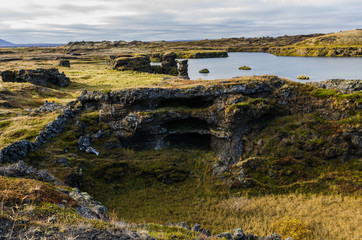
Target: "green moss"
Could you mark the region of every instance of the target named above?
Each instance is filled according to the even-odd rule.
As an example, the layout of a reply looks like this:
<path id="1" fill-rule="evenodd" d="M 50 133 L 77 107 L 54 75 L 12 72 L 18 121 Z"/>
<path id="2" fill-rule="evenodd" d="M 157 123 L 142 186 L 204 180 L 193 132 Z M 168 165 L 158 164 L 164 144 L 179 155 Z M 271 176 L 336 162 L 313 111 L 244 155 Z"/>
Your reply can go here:
<path id="1" fill-rule="evenodd" d="M 319 89 L 314 90 L 312 93 L 312 95 L 317 97 L 321 98 L 336 97 L 338 94 L 338 92 L 334 90 L 324 89 L 319 88 Z"/>
<path id="2" fill-rule="evenodd" d="M 358 112 L 354 115 L 344 119 L 338 121 L 338 123 L 343 125 L 346 124 L 360 124 L 362 122 L 361 111 Z"/>
<path id="3" fill-rule="evenodd" d="M 52 216 L 53 217 L 59 222 L 67 224 L 75 224 L 80 221 L 81 218 L 74 208 L 69 208 L 61 207 L 55 204 L 49 203 L 43 203 L 40 207 L 36 208 L 34 212 L 39 216 L 46 219 Z"/>

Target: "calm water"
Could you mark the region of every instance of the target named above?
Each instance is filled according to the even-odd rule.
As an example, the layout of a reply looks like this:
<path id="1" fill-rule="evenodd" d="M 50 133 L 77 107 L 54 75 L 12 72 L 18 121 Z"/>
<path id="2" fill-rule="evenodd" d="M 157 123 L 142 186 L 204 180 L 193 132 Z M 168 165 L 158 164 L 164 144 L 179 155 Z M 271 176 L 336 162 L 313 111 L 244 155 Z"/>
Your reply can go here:
<path id="1" fill-rule="evenodd" d="M 329 57 L 292 57 L 276 56 L 265 53 L 229 53 L 229 57 L 227 58 L 189 59 L 189 75 L 191 79 L 195 80 L 200 78 L 206 80 L 223 79 L 227 79 L 239 76 L 264 75 L 266 74 L 275 75 L 297 81 L 297 76 L 302 74 L 310 77 L 310 81 L 319 81 L 336 78 L 347 79 L 362 79 L 362 57 L 337 57 L 333 58 Z M 244 65 L 252 67 L 252 70 L 238 70 L 239 67 Z M 210 73 L 206 74 L 200 74 L 199 71 L 204 68 L 210 69 Z"/>

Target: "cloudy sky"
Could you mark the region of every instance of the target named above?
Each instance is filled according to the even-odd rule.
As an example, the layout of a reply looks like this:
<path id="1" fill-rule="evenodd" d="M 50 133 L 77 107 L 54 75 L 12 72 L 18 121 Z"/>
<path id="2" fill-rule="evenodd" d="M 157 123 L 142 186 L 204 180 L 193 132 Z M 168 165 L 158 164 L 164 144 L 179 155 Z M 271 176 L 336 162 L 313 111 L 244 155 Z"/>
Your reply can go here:
<path id="1" fill-rule="evenodd" d="M 56 0 L 1 0 L 2 5 L 0 9 L 0 38 L 15 43 L 65 43 L 72 41 L 91 40 L 95 41 L 104 40 L 173 40 L 212 39 L 226 37 L 278 36 L 288 34 L 327 33 L 353 29 L 362 28 L 362 0 L 181 0 Z"/>

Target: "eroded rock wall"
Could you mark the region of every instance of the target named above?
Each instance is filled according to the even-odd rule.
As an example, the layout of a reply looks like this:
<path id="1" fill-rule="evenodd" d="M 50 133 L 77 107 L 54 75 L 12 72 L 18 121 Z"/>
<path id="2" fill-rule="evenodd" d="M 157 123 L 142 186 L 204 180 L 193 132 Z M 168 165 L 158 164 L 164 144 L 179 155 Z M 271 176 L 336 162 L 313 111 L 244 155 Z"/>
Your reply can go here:
<path id="1" fill-rule="evenodd" d="M 53 68 L 51 69 L 46 69 L 26 70 L 22 69 L 13 71 L 9 70 L 1 72 L 1 77 L 4 82 L 28 82 L 45 87 L 49 87 L 49 83 L 55 85 L 62 87 L 67 87 L 70 83 L 70 78 L 66 77 L 64 73 L 60 73 L 58 69 Z"/>
<path id="2" fill-rule="evenodd" d="M 223 85 L 214 85 L 209 87 L 199 86 L 188 89 L 178 89 L 144 88 L 111 92 L 107 93 L 97 92 L 85 92 L 78 98 L 84 109 L 92 109 L 100 111 L 100 119 L 109 125 L 116 134 L 123 146 L 135 149 L 156 149 L 167 147 L 198 148 L 215 151 L 221 160 L 228 164 L 235 163 L 243 150 L 243 134 L 247 133 L 250 126 L 260 119 L 274 114 L 275 110 L 272 105 L 264 104 L 258 104 L 256 108 L 238 107 L 238 104 L 242 105 L 251 99 L 265 98 L 272 95 L 275 89 L 280 88 L 285 82 L 272 76 L 268 81 L 254 81 L 250 83 Z"/>

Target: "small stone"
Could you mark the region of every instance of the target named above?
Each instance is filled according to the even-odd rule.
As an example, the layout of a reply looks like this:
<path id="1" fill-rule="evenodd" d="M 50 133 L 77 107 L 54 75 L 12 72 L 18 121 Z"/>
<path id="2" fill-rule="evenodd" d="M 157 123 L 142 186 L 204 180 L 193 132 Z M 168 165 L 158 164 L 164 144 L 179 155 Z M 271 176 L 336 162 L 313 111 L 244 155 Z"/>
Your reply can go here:
<path id="1" fill-rule="evenodd" d="M 245 240 L 246 237 L 241 228 L 236 228 L 238 229 L 234 229 L 233 232 L 233 236 L 234 240 Z"/>
<path id="2" fill-rule="evenodd" d="M 59 159 L 58 162 L 59 164 L 68 165 L 70 164 L 69 160 L 66 158 L 63 157 Z"/>
<path id="3" fill-rule="evenodd" d="M 49 218 L 48 218 L 47 222 L 48 220 L 48 223 L 55 223 L 57 219 L 53 216 Z"/>
<path id="4" fill-rule="evenodd" d="M 176 223 L 176 226 L 185 228 L 186 229 L 191 230 L 191 227 L 184 222 L 178 222 L 180 223 Z"/>
<path id="5" fill-rule="evenodd" d="M 274 233 L 274 234 L 269 235 L 271 236 L 266 237 L 266 240 L 282 240 L 282 239 L 278 234 Z"/>
<path id="6" fill-rule="evenodd" d="M 247 240 L 255 240 L 258 238 L 252 234 L 247 234 L 246 239 Z"/>
<path id="7" fill-rule="evenodd" d="M 197 223 L 192 227 L 192 231 L 199 232 L 199 231 L 201 227 L 201 225 Z"/>
<path id="8" fill-rule="evenodd" d="M 2 103 L 2 106 L 5 108 L 13 108 L 13 107 L 10 103 L 6 102 Z"/>
<path id="9" fill-rule="evenodd" d="M 204 235 L 208 237 L 210 237 L 211 236 L 211 232 L 207 229 L 200 229 L 199 232 Z"/>
<path id="10" fill-rule="evenodd" d="M 225 232 L 217 235 L 215 236 L 219 238 L 232 239 L 232 237 L 230 233 L 229 232 Z"/>
<path id="11" fill-rule="evenodd" d="M 90 146 L 90 138 L 86 136 L 81 136 L 78 141 L 78 145 L 80 150 L 82 151 L 86 149 Z"/>
<path id="12" fill-rule="evenodd" d="M 92 153 L 96 155 L 97 157 L 99 154 L 99 152 L 95 149 L 93 147 L 89 147 L 86 149 L 86 153 Z"/>

